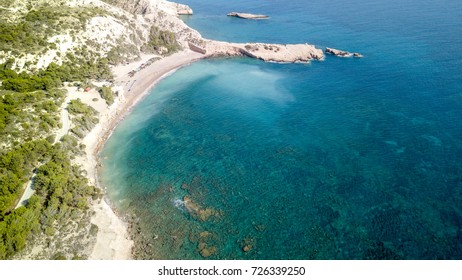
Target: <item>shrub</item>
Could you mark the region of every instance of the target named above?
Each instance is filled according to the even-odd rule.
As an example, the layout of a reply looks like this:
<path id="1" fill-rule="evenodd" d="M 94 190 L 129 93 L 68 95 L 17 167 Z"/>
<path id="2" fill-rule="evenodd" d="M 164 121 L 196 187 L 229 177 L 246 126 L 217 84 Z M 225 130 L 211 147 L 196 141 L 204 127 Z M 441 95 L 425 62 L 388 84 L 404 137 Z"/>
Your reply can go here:
<path id="1" fill-rule="evenodd" d="M 107 101 L 105 102 L 109 105 L 113 104 L 114 102 L 114 94 L 111 89 L 110 87 L 103 86 L 99 91 L 100 94 L 103 99 Z"/>

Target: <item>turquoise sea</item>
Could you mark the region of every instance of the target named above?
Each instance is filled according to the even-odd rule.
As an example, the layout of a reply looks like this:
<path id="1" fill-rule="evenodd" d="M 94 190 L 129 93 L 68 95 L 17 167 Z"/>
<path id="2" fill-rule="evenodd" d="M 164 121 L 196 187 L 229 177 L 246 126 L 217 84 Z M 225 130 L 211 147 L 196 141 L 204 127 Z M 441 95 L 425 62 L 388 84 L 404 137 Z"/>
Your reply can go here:
<path id="1" fill-rule="evenodd" d="M 182 18 L 206 38 L 240 42 L 308 43 L 362 53 L 362 59 L 327 56 L 324 61 L 307 64 L 273 64 L 245 58 L 217 59 L 197 62 L 179 70 L 159 83 L 116 129 L 100 155 L 103 166 L 100 171 L 101 183 L 108 188 L 110 199 L 120 211 L 136 220 L 137 258 L 161 259 L 462 259 L 462 7 L 459 0 L 373 0 L 369 1 L 317 0 L 213 0 L 183 0 L 194 9 L 195 15 Z M 225 16 L 231 11 L 267 14 L 272 18 L 262 21 L 247 21 Z"/>

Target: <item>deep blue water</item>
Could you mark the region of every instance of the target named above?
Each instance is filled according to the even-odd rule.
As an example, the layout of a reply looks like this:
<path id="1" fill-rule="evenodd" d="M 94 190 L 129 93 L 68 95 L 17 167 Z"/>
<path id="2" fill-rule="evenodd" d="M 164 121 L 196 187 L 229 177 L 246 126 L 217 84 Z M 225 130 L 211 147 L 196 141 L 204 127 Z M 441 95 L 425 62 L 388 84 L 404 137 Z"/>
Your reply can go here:
<path id="1" fill-rule="evenodd" d="M 216 1 L 187 0 L 196 14 L 183 19 L 207 38 L 239 42 L 310 43 L 322 48 L 327 46 L 362 53 L 365 58 L 358 59 L 327 56 L 325 61 L 306 64 L 274 64 L 241 58 L 201 61 L 179 70 L 161 82 L 152 91 L 117 128 L 102 152 L 101 182 L 109 188 L 109 196 L 121 212 L 133 214 L 139 219 L 144 244 L 150 244 L 143 258 L 182 259 L 201 259 L 205 254 L 210 259 L 462 259 L 462 58 L 462 6 L 455 0 L 433 1 L 362 1 L 318 0 Z M 225 16 L 232 11 L 267 14 L 272 18 L 264 21 L 247 21 Z M 187 209 L 184 204 L 185 196 L 195 204 L 195 210 Z"/>

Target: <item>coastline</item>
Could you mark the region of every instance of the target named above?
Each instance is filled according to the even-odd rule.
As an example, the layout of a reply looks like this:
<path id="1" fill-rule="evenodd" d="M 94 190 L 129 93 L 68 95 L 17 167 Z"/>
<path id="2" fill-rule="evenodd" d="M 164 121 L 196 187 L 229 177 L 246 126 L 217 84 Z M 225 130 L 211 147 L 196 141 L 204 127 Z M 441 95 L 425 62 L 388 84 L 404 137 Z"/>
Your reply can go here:
<path id="1" fill-rule="evenodd" d="M 35 134 L 19 133 L 20 141 L 6 141 L 4 147 L 14 148 L 26 136 L 34 140 L 55 134 L 56 149 L 68 148 L 62 174 L 73 174 L 67 186 L 81 186 L 78 193 L 71 189 L 45 197 L 40 208 L 33 208 L 34 200 L 5 220 L 6 232 L 16 231 L 3 237 L 5 243 L 26 246 L 10 258 L 23 267 L 17 260 L 85 259 L 89 260 L 172 259 L 210 260 L 319 259 L 452 259 L 462 252 L 462 210 L 457 202 L 462 195 L 456 181 L 462 174 L 462 166 L 457 158 L 462 152 L 455 120 L 462 109 L 462 93 L 458 94 L 458 57 L 453 55 L 458 47 L 450 38 L 457 38 L 457 3 L 395 6 L 385 2 L 359 8 L 349 3 L 337 3 L 327 9 L 323 3 L 233 3 L 243 11 L 266 12 L 276 17 L 266 22 L 228 18 L 209 3 L 190 2 L 199 9 L 194 16 L 179 17 L 186 23 L 204 30 L 204 36 L 229 41 L 232 46 L 217 42 L 217 60 L 212 54 L 158 74 L 158 79 L 136 92 L 132 87 L 145 82 L 142 73 L 126 74 L 172 51 L 157 44 L 144 48 L 150 30 L 158 29 L 176 37 L 184 50 L 186 42 L 208 55 L 215 45 L 206 38 L 194 37 L 185 41 L 191 32 L 179 24 L 171 28 L 171 15 L 160 10 L 164 0 L 123 1 L 119 0 L 68 0 L 57 3 L 43 2 L 6 7 L 7 23 L 20 23 L 25 12 L 56 12 L 62 19 L 47 36 L 52 38 L 42 50 L 19 48 L 13 56 L 19 68 L 10 67 L 19 73 L 21 66 L 34 72 L 51 62 L 58 64 L 72 54 L 83 63 L 96 59 L 111 58 L 95 77 L 104 77 L 115 68 L 121 75 L 101 80 L 80 78 L 59 84 L 59 98 L 51 90 L 46 99 L 65 101 L 53 111 L 54 129 Z M 274 51 L 276 43 L 302 43 L 306 40 L 317 43 L 324 51 L 326 62 L 280 62 L 257 56 L 253 50 Z M 23 109 L 18 124 L 26 126 L 30 116 L 47 114 L 36 110 L 42 106 L 32 103 Z M 55 73 L 62 77 L 89 75 L 76 63 Z M 41 224 L 23 243 L 15 243 L 29 227 L 36 219 Z M 120 267 L 102 273 L 114 278 L 135 272 Z M 61 158 L 45 158 L 25 169 L 37 171 L 43 162 L 58 163 Z M 83 103 L 99 109 L 95 112 L 78 102 L 68 105 L 69 98 L 80 98 Z M 80 190 L 87 192 L 85 208 L 80 202 Z M 367 60 L 355 59 L 353 51 L 364 53 Z M 25 276 L 17 266 L 10 275 Z M 49 274 L 56 269 L 46 268 L 42 274 Z M 107 96 L 109 86 L 117 94 Z M 267 43 L 258 47 L 254 39 Z M 40 186 L 35 189 L 39 195 L 44 194 Z M 84 50 L 92 55 L 87 61 Z M 146 269 L 152 276 L 152 266 Z M 230 6 L 223 2 L 219 8 Z"/>
<path id="2" fill-rule="evenodd" d="M 107 106 L 99 112 L 100 116 L 99 122 L 81 142 L 85 147 L 85 156 L 76 162 L 81 165 L 87 173 L 88 181 L 103 191 L 103 198 L 98 202 L 92 205 L 93 214 L 90 222 L 98 227 L 98 231 L 95 244 L 88 259 L 93 260 L 128 260 L 133 259 L 132 250 L 134 243 L 129 232 L 129 225 L 124 216 L 118 213 L 106 195 L 106 187 L 99 184 L 98 173 L 99 162 L 98 155 L 115 128 L 130 112 L 133 107 L 145 98 L 150 91 L 157 83 L 177 70 L 196 61 L 209 58 L 232 56 L 243 56 L 238 53 L 228 53 L 229 47 L 232 43 L 213 41 L 209 41 L 212 46 L 210 53 L 201 53 L 187 49 L 162 58 L 143 68 L 130 77 L 128 69 L 134 70 L 149 60 L 146 56 L 141 61 L 133 62 L 127 65 L 119 65 L 112 69 L 115 76 L 114 89 L 118 90 L 118 96 L 112 106 Z M 220 46 L 225 46 L 226 51 L 222 51 Z"/>
<path id="3" fill-rule="evenodd" d="M 151 64 L 147 63 L 154 56 L 142 55 L 141 60 L 124 65 L 118 65 L 112 69 L 115 79 L 113 90 L 119 93 L 113 105 L 99 108 L 99 122 L 81 142 L 85 147 L 85 155 L 78 159 L 76 163 L 81 165 L 87 173 L 90 184 L 97 185 L 105 197 L 91 207 L 94 213 L 90 222 L 99 228 L 96 238 L 96 243 L 88 259 L 99 260 L 132 259 L 133 242 L 128 231 L 128 224 L 115 212 L 105 194 L 105 187 L 99 185 L 97 170 L 99 165 L 98 154 L 117 125 L 130 111 L 134 105 L 141 101 L 158 82 L 172 72 L 193 62 L 207 58 L 237 56 L 245 56 L 269 62 L 289 63 L 300 62 L 306 62 L 316 59 L 321 61 L 324 57 L 324 53 L 313 45 L 304 44 L 290 45 L 285 45 L 254 43 L 242 44 L 203 39 L 200 33 L 186 25 L 177 15 L 176 3 L 160 0 L 155 7 L 161 11 L 165 12 L 166 17 L 156 23 L 172 31 L 178 36 L 177 40 L 184 49 L 166 57 L 162 57 Z M 129 71 L 137 69 L 135 74 L 131 76 Z M 199 43 L 197 46 L 191 42 Z"/>
<path id="4" fill-rule="evenodd" d="M 133 243 L 129 236 L 127 223 L 114 210 L 110 205 L 105 194 L 105 187 L 99 185 L 97 170 L 99 163 L 98 158 L 98 154 L 115 128 L 124 118 L 136 104 L 142 100 L 157 83 L 174 71 L 196 61 L 208 57 L 205 55 L 188 50 L 184 50 L 158 60 L 136 73 L 133 77 L 129 77 L 128 73 L 122 73 L 116 66 L 113 70 L 116 77 L 116 88 L 119 88 L 119 95 L 114 104 L 108 107 L 100 113 L 100 121 L 92 131 L 83 139 L 82 143 L 86 145 L 85 152 L 85 156 L 78 161 L 86 171 L 89 181 L 103 191 L 104 198 L 91 206 L 94 213 L 90 221 L 99 228 L 96 239 L 96 243 L 88 259 L 101 260 L 132 259 L 131 251 Z M 136 62 L 133 65 L 140 63 Z"/>

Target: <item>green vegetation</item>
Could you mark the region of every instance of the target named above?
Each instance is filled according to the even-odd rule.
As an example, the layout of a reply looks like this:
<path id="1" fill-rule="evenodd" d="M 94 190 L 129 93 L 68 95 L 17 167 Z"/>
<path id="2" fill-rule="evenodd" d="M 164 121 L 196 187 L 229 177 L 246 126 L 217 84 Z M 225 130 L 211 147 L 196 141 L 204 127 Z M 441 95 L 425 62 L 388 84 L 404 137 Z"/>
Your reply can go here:
<path id="1" fill-rule="evenodd" d="M 64 5 L 57 5 L 51 6 L 44 5 L 38 6 L 19 16 L 13 21 L 0 20 L 0 51 L 12 51 L 15 55 L 21 51 L 25 51 L 32 53 L 55 48 L 52 43 L 48 42 L 49 38 L 55 35 L 60 34 L 68 30 L 80 31 L 85 29 L 86 22 L 92 17 L 96 15 L 104 15 L 108 13 L 100 8 L 71 7 Z"/>
<path id="2" fill-rule="evenodd" d="M 87 79 L 94 79 L 101 80 L 99 79 L 109 80 L 113 77 L 108 63 L 108 58 L 99 58 L 97 54 L 89 50 L 85 47 L 84 47 L 66 55 L 66 61 L 61 66 L 51 63 L 48 67 L 46 71 L 59 77 L 63 82 L 84 81 Z"/>
<path id="3" fill-rule="evenodd" d="M 38 32 L 35 30 L 33 25 L 27 22 L 22 22 L 17 24 L 11 23 L 6 23 L 2 22 L 0 25 L 0 50 L 5 51 L 9 51 L 28 48 L 26 49 L 33 50 L 31 49 L 39 50 L 47 45 L 46 37 L 39 33 L 46 33 L 44 32 Z"/>
<path id="4" fill-rule="evenodd" d="M 58 48 L 56 43 L 48 40 L 53 36 L 61 34 L 74 34 L 84 30 L 88 20 L 95 16 L 107 15 L 108 12 L 99 8 L 77 7 L 72 7 L 58 3 L 38 4 L 31 2 L 33 8 L 27 12 L 19 13 L 16 18 L 6 17 L 0 17 L 0 51 L 11 52 L 8 56 L 19 57 L 26 53 L 33 54 L 43 54 L 49 50 Z M 111 79 L 112 75 L 108 66 L 108 59 L 100 57 L 96 52 L 89 50 L 87 45 L 64 55 L 62 66 L 52 63 L 47 69 L 28 74 L 22 73 L 15 75 L 11 73 L 0 73 L 0 78 L 3 82 L 4 89 L 22 92 L 28 92 L 36 90 L 48 90 L 60 86 L 62 82 L 81 81 L 88 79 Z M 0 71 L 4 71 L 13 65 L 15 59 L 9 59 L 6 63 L 0 66 Z M 29 61 L 25 68 L 35 64 Z M 88 46 L 92 42 L 87 42 Z"/>
<path id="5" fill-rule="evenodd" d="M 24 247 L 29 237 L 33 234 L 45 233 L 50 236 L 54 235 L 56 227 L 60 226 L 77 213 L 87 211 L 89 199 L 96 199 L 100 197 L 99 189 L 89 186 L 79 167 L 71 165 L 68 151 L 60 143 L 53 146 L 44 139 L 26 143 L 2 155 L 0 165 L 1 196 L 0 207 L 0 259 L 9 258 Z M 34 186 L 37 192 L 29 200 L 27 206 L 12 210 L 17 199 L 19 191 L 28 179 L 29 173 L 25 170 L 30 170 L 40 162 L 44 162 L 38 169 Z"/>
<path id="6" fill-rule="evenodd" d="M 0 64 L 0 78 L 3 90 L 0 90 L 0 139 L 1 143 L 8 143 L 12 141 L 25 140 L 32 140 L 34 136 L 41 137 L 44 133 L 48 133 L 59 126 L 59 117 L 56 113 L 64 98 L 64 92 L 58 89 L 63 82 L 80 81 L 86 81 L 90 79 L 108 79 L 112 76 L 106 59 L 99 59 L 93 62 L 90 57 L 86 60 L 73 55 L 69 55 L 69 62 L 59 65 L 52 63 L 45 69 L 41 70 L 34 74 L 30 74 L 23 72 L 19 73 L 7 68 L 7 64 Z M 94 119 L 95 111 L 78 121 L 83 125 L 84 129 L 89 131 L 97 121 Z M 103 89 L 102 95 L 110 105 L 113 101 L 113 94 L 108 92 L 107 89 Z M 79 55 L 88 54 L 84 49 Z M 36 127 L 30 124 L 37 123 Z"/>
<path id="7" fill-rule="evenodd" d="M 0 65 L 0 78 L 3 88 L 0 92 L 0 142 L 2 146 L 0 150 L 0 259 L 8 259 L 26 247 L 27 242 L 40 236 L 47 236 L 52 240 L 60 232 L 67 228 L 70 220 L 87 217 L 89 200 L 100 198 L 99 190 L 89 185 L 80 167 L 71 164 L 71 159 L 80 153 L 83 148 L 73 136 L 67 135 L 54 145 L 54 132 L 60 125 L 59 110 L 66 92 L 58 88 L 64 81 L 85 80 L 95 78 L 107 78 L 110 73 L 105 59 L 93 60 L 94 55 L 83 49 L 77 56 L 69 55 L 68 62 L 61 65 L 51 63 L 46 69 L 31 73 L 17 73 L 9 68 L 7 64 Z M 76 99 L 71 102 L 68 108 L 76 125 L 71 131 L 82 138 L 97 122 L 95 110 Z M 14 209 L 34 169 L 37 169 L 34 184 L 36 192 L 28 201 L 27 206 Z"/>
<path id="8" fill-rule="evenodd" d="M 60 140 L 63 150 L 69 151 L 71 155 L 71 159 L 76 155 L 80 155 L 84 154 L 85 146 L 86 145 L 80 144 L 78 143 L 78 139 L 75 137 L 71 135 L 64 135 Z"/>
<path id="9" fill-rule="evenodd" d="M 4 90 L 10 90 L 20 92 L 28 92 L 40 90 L 50 90 L 62 84 L 61 83 L 60 80 L 54 80 L 47 77 L 40 77 L 33 75 L 22 74 L 14 78 L 8 78 L 4 79 L 2 85 Z"/>
<path id="10" fill-rule="evenodd" d="M 112 75 L 106 58 L 95 58 L 96 54 L 90 52 L 84 48 L 75 52 L 75 54 L 67 53 L 67 61 L 60 66 L 53 62 L 49 64 L 47 68 L 32 74 L 24 72 L 18 73 L 8 68 L 7 64 L 0 64 L 0 80 L 2 80 L 2 89 L 20 92 L 29 92 L 39 90 L 50 90 L 62 86 L 62 82 L 84 81 L 90 79 L 111 79 Z"/>
<path id="11" fill-rule="evenodd" d="M 109 106 L 110 105 L 114 103 L 114 95 L 115 95 L 112 91 L 110 87 L 103 86 L 99 91 L 99 92 L 101 96 L 106 102 Z"/>
<path id="12" fill-rule="evenodd" d="M 82 138 L 98 123 L 98 118 L 96 117 L 97 111 L 91 107 L 81 102 L 79 98 L 76 100 L 72 100 L 68 106 L 68 110 L 73 117 L 72 120 L 75 125 L 71 130 L 77 137 Z"/>
<path id="13" fill-rule="evenodd" d="M 27 142 L 19 146 L 14 148 L 8 152 L 1 154 L 0 161 L 0 218 L 10 211 L 14 208 L 22 187 L 27 182 L 31 172 L 40 162 L 45 160 L 52 147 L 48 141 L 44 140 L 39 140 L 35 141 Z"/>
<path id="14" fill-rule="evenodd" d="M 71 164 L 70 159 L 81 152 L 84 147 L 80 145 L 75 137 L 68 135 L 64 136 L 59 143 L 52 145 L 51 135 L 45 128 L 58 127 L 57 113 L 64 95 L 63 91 L 55 89 L 51 91 L 18 92 L 12 91 L 1 91 L 0 100 L 0 114 L 3 125 L 0 129 L 1 143 L 6 143 L 12 134 L 17 137 L 10 148 L 0 150 L 0 259 L 10 258 L 25 247 L 27 241 L 36 236 L 45 235 L 51 238 L 72 219 L 85 215 L 89 201 L 100 197 L 99 190 L 89 185 L 80 167 Z M 83 129 L 88 129 L 97 122 L 94 109 L 77 100 L 70 103 L 69 110 Z M 34 169 L 36 169 L 36 175 L 34 183 L 36 194 L 29 199 L 27 206 L 14 209 L 21 194 Z M 23 137 L 19 137 L 22 131 L 26 131 Z M 36 127 L 36 134 L 32 133 Z"/>
<path id="15" fill-rule="evenodd" d="M 78 115 L 80 114 L 88 116 L 92 116 L 92 114 L 96 114 L 96 111 L 91 107 L 83 103 L 82 103 L 80 99 L 75 99 L 77 100 L 71 100 L 67 108 L 67 109 L 71 114 Z"/>
<path id="16" fill-rule="evenodd" d="M 64 99 L 64 93 L 62 90 L 54 89 L 49 91 L 39 91 L 23 93 L 19 92 L 0 90 L 0 142 L 5 145 L 15 144 L 48 136 L 48 134 L 60 126 L 58 110 Z"/>
<path id="17" fill-rule="evenodd" d="M 88 207 L 88 202 L 89 198 L 97 198 L 99 195 L 99 190 L 93 186 L 89 186 L 87 180 L 82 174 L 80 167 L 71 164 L 67 150 L 62 149 L 58 143 L 54 150 L 50 160 L 41 166 L 38 170 L 35 183 L 37 194 L 41 197 L 45 198 L 44 205 L 44 211 L 42 212 L 41 223 L 42 229 L 45 233 L 52 232 L 55 221 L 62 222 L 71 217 L 73 210 L 85 211 Z"/>
<path id="18" fill-rule="evenodd" d="M 32 196 L 29 200 L 27 207 L 21 207 L 13 211 L 7 216 L 0 220 L 0 259 L 6 259 L 10 257 L 15 253 L 21 250 L 25 247 L 27 240 L 31 233 L 39 231 L 40 227 L 39 221 L 40 219 L 40 214 L 42 207 L 41 202 L 41 198 L 37 196 Z"/>
<path id="19" fill-rule="evenodd" d="M 180 47 L 177 41 L 173 32 L 169 31 L 160 30 L 157 26 L 153 25 L 150 30 L 149 41 L 142 47 L 142 51 L 147 52 L 160 51 L 163 47 L 167 49 L 167 53 L 172 53 L 180 49 Z"/>
<path id="20" fill-rule="evenodd" d="M 134 57 L 139 56 L 138 48 L 135 45 L 126 43 L 121 39 L 117 41 L 117 45 L 110 50 L 107 54 L 108 63 L 112 65 L 116 65 L 120 63 L 125 62 L 128 60 L 126 57 Z"/>

